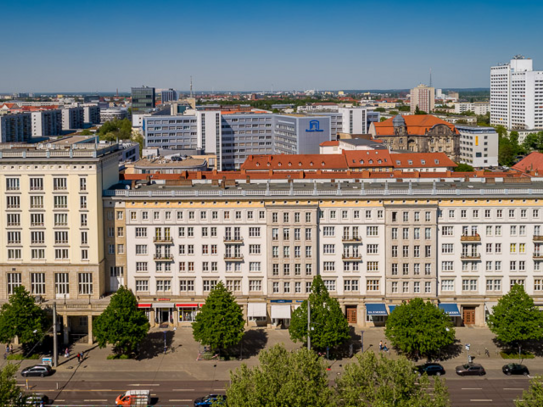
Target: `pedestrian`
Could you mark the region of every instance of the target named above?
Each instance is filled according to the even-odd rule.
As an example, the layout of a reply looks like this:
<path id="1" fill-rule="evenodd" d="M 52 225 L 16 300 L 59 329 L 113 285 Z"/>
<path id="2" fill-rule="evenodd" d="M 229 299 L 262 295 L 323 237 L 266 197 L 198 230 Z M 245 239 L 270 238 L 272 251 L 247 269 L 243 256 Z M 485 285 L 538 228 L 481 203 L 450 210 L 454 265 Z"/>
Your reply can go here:
<path id="1" fill-rule="evenodd" d="M 379 351 L 382 351 L 383 349 L 383 343 L 382 339 L 379 343 Z"/>
<path id="2" fill-rule="evenodd" d="M 6 354 L 9 354 L 10 352 L 10 347 L 8 343 L 6 346 Z"/>
<path id="3" fill-rule="evenodd" d="M 77 356 L 78 361 L 80 364 L 82 360 L 82 356 L 81 353 L 78 353 Z"/>
<path id="4" fill-rule="evenodd" d="M 68 346 L 65 350 L 65 358 L 69 358 L 70 356 L 69 350 Z"/>
<path id="5" fill-rule="evenodd" d="M 386 341 L 383 346 L 383 350 L 386 352 L 390 351 L 389 350 L 387 346 Z"/>

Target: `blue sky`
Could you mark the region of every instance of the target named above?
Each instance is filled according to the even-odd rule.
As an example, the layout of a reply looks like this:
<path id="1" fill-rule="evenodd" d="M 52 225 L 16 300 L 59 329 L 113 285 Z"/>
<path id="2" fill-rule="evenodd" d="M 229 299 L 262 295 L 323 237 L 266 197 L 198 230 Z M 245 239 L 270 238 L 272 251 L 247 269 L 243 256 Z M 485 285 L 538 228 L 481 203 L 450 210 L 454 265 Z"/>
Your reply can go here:
<path id="1" fill-rule="evenodd" d="M 542 36 L 539 27 L 543 11 L 543 2 L 522 0 L 510 1 L 395 1 L 251 1 L 121 1 L 117 0 L 27 1 L 4 2 L 1 7 L 3 39 L 0 43 L 0 92 L 27 91 L 128 91 L 130 87 L 142 85 L 187 90 L 192 74 L 195 90 L 271 90 L 316 89 L 382 89 L 409 88 L 428 81 L 430 67 L 433 73 L 433 84 L 437 87 L 489 87 L 489 66 L 508 61 L 513 55 L 522 54 L 533 59 L 535 68 L 543 70 Z"/>

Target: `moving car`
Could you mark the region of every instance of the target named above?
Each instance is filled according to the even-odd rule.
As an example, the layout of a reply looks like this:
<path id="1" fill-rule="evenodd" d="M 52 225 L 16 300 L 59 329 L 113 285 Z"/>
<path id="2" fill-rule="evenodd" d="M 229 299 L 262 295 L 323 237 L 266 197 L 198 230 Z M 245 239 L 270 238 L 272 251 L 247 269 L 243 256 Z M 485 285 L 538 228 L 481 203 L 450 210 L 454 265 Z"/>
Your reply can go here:
<path id="1" fill-rule="evenodd" d="M 525 365 L 513 363 L 505 364 L 502 368 L 503 373 L 507 375 L 529 375 L 529 371 L 527 367 Z"/>
<path id="2" fill-rule="evenodd" d="M 486 372 L 482 365 L 474 363 L 469 363 L 456 367 L 456 372 L 457 374 L 462 376 L 467 375 L 477 375 L 481 376 L 486 374 Z"/>
<path id="3" fill-rule="evenodd" d="M 49 398 L 45 395 L 40 393 L 36 393 L 26 397 L 25 402 L 25 404 L 35 406 L 39 406 L 47 404 L 51 403 L 50 402 Z"/>
<path id="4" fill-rule="evenodd" d="M 425 373 L 429 376 L 435 375 L 438 376 L 445 374 L 445 370 L 441 364 L 437 363 L 425 363 L 425 364 L 417 366 L 415 368 L 416 373 L 420 376 Z"/>
<path id="5" fill-rule="evenodd" d="M 226 397 L 227 396 L 223 395 L 212 394 L 207 396 L 195 399 L 194 404 L 195 407 L 206 407 L 214 405 L 213 403 L 226 406 Z"/>
<path id="6" fill-rule="evenodd" d="M 117 397 L 114 404 L 121 406 L 143 406 L 148 407 L 151 403 L 151 399 L 150 390 L 129 390 L 122 394 Z"/>
<path id="7" fill-rule="evenodd" d="M 21 375 L 24 377 L 28 377 L 35 376 L 44 377 L 53 374 L 53 372 L 52 368 L 48 365 L 35 365 L 26 368 L 21 371 Z"/>

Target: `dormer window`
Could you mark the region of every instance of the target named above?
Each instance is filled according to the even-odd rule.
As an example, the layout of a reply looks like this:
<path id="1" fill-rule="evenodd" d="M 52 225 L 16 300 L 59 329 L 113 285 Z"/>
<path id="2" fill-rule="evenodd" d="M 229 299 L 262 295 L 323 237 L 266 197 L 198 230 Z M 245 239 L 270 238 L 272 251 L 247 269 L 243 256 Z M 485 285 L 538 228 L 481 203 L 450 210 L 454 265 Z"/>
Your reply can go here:
<path id="1" fill-rule="evenodd" d="M 278 167 L 282 166 L 282 164 L 280 161 L 278 164 Z"/>
<path id="2" fill-rule="evenodd" d="M 435 164 L 439 164 L 439 160 L 437 158 L 435 161 Z"/>
<path id="3" fill-rule="evenodd" d="M 373 164 L 373 160 L 371 158 L 369 161 L 369 164 Z"/>
<path id="4" fill-rule="evenodd" d="M 258 168 L 260 165 L 260 163 L 257 162 L 256 165 Z"/>
<path id="5" fill-rule="evenodd" d="M 378 164 L 382 164 L 382 160 L 380 158 L 378 161 Z"/>
<path id="6" fill-rule="evenodd" d="M 364 164 L 364 160 L 360 160 L 359 162 L 360 164 Z"/>
<path id="7" fill-rule="evenodd" d="M 325 162 L 322 162 L 321 165 L 324 166 L 325 166 Z"/>
<path id="8" fill-rule="evenodd" d="M 396 160 L 396 165 L 401 165 L 401 161 L 400 160 Z"/>
<path id="9" fill-rule="evenodd" d="M 270 166 L 272 165 L 269 163 L 267 163 L 268 168 Z"/>
<path id="10" fill-rule="evenodd" d="M 413 161 L 412 160 L 408 160 L 408 164 L 411 165 L 413 165 Z"/>
<path id="11" fill-rule="evenodd" d="M 313 162 L 310 162 L 310 166 L 313 166 Z"/>
<path id="12" fill-rule="evenodd" d="M 292 163 L 290 162 L 289 161 L 288 166 L 292 166 Z"/>
<path id="13" fill-rule="evenodd" d="M 421 160 L 421 164 L 424 165 L 425 165 L 425 160 Z"/>

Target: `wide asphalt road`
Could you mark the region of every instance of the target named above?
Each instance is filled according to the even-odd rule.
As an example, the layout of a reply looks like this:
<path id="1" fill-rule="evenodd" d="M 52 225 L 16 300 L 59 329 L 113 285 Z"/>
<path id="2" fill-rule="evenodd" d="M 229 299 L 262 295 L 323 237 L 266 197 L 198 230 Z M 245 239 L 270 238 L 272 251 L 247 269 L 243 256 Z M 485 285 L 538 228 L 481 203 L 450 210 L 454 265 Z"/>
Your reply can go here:
<path id="1" fill-rule="evenodd" d="M 212 393 L 224 394 L 225 381 L 177 381 L 164 379 L 146 380 L 143 371 L 139 374 L 132 373 L 131 376 L 139 376 L 126 380 L 110 379 L 104 371 L 106 378 L 90 378 L 66 381 L 60 377 L 38 378 L 29 379 L 30 392 L 43 393 L 54 400 L 53 405 L 60 406 L 84 406 L 113 405 L 117 396 L 127 390 L 134 389 L 150 389 L 152 394 L 154 406 L 193 406 L 193 400 L 198 397 Z M 529 387 L 529 377 L 517 376 L 508 377 L 498 372 L 491 371 L 486 377 L 459 377 L 453 372 L 448 372 L 444 377 L 448 385 L 453 407 L 475 406 L 513 407 L 515 399 L 521 395 L 523 390 Z M 19 379 L 19 384 L 24 387 L 26 382 Z M 59 387 L 57 391 L 57 382 Z"/>

